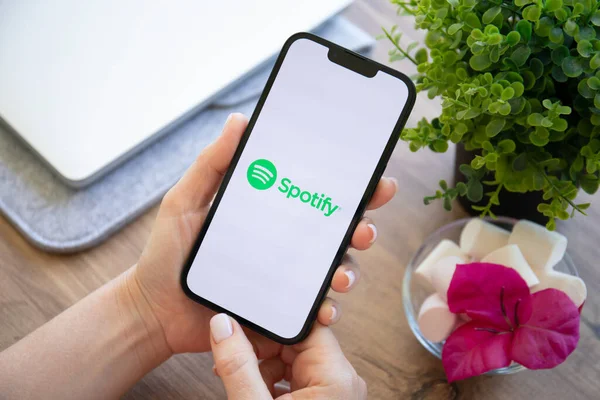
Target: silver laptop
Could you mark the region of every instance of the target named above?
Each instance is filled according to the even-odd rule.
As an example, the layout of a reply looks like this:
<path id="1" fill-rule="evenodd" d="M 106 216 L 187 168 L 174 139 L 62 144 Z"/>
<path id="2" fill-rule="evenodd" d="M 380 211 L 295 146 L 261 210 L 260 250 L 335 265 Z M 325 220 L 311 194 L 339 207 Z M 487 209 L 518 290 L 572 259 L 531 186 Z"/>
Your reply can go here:
<path id="1" fill-rule="evenodd" d="M 349 4 L 349 0 L 92 0 L 32 0 L 0 1 L 0 119 L 22 138 L 67 184 L 77 187 L 86 185 L 144 146 L 174 125 L 210 102 L 275 54 L 290 34 L 314 28 Z"/>

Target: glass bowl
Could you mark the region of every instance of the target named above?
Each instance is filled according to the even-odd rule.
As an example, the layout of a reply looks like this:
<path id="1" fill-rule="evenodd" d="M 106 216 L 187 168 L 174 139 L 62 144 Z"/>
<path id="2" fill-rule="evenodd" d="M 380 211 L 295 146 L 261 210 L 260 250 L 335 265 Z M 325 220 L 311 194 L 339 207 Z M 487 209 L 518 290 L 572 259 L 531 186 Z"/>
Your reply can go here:
<path id="1" fill-rule="evenodd" d="M 449 239 L 458 244 L 463 227 L 473 218 L 465 218 L 453 222 L 442 227 L 427 237 L 410 261 L 406 269 L 402 286 L 402 298 L 405 314 L 412 332 L 420 343 L 432 354 L 441 360 L 443 342 L 431 342 L 422 335 L 417 322 L 418 313 L 422 304 L 427 297 L 434 292 L 432 287 L 420 279 L 412 279 L 416 269 L 442 239 Z M 555 267 L 554 270 L 578 276 L 576 268 L 567 253 Z M 497 369 L 487 372 L 486 375 L 503 375 L 516 373 L 526 369 L 519 364 L 514 363 L 506 367 Z M 487 217 L 486 221 L 510 231 L 518 220 L 513 218 L 501 217 L 494 219 Z"/>

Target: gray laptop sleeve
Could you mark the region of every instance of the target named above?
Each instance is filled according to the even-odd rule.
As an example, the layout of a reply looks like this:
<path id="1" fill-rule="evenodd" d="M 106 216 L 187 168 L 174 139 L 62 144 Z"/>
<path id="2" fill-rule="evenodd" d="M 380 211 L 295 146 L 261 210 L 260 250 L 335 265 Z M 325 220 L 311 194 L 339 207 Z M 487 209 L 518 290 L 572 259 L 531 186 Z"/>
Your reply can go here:
<path id="1" fill-rule="evenodd" d="M 95 183 L 80 190 L 67 187 L 56 177 L 14 136 L 0 126 L 0 211 L 33 245 L 51 252 L 75 252 L 97 245 L 159 201 L 164 194 L 179 178 L 201 150 L 218 135 L 227 116 L 233 112 L 241 112 L 249 116 L 252 112 L 272 67 L 270 62 L 232 90 L 127 161 Z M 372 47 L 373 41 L 371 37 L 341 17 L 335 17 L 314 32 L 319 35 L 353 50 L 365 53 Z"/>

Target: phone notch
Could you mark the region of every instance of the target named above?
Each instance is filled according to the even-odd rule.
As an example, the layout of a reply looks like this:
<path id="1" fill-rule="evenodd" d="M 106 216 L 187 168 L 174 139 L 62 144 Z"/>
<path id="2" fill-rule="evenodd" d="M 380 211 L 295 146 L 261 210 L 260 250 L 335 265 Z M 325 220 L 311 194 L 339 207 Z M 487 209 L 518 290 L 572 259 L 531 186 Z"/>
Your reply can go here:
<path id="1" fill-rule="evenodd" d="M 377 74 L 378 70 L 377 65 L 366 58 L 360 55 L 345 49 L 340 48 L 330 47 L 328 54 L 328 59 L 332 62 L 355 72 L 366 77 L 371 78 Z"/>

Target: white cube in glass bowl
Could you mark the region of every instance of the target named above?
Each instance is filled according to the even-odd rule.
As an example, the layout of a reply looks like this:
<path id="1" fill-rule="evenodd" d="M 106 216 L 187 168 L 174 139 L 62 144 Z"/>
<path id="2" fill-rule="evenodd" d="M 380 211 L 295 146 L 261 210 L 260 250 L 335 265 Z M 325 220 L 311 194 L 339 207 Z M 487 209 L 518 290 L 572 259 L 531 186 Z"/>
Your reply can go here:
<path id="1" fill-rule="evenodd" d="M 417 319 L 421 306 L 427 297 L 434 293 L 433 287 L 422 280 L 415 277 L 415 271 L 421 263 L 442 240 L 447 239 L 458 244 L 462 230 L 472 218 L 465 218 L 453 222 L 442 227 L 427 237 L 424 242 L 411 259 L 406 269 L 402 287 L 402 297 L 404 309 L 410 328 L 417 339 L 430 353 L 441 359 L 442 351 L 444 342 L 432 342 L 423 336 L 418 326 Z M 566 252 L 561 261 L 555 266 L 553 270 L 573 275 L 578 277 L 577 269 Z M 500 217 L 493 219 L 488 217 L 483 220 L 510 231 L 518 221 L 512 218 Z M 519 364 L 513 362 L 510 366 L 489 371 L 486 375 L 499 375 L 512 374 L 526 369 Z"/>

